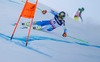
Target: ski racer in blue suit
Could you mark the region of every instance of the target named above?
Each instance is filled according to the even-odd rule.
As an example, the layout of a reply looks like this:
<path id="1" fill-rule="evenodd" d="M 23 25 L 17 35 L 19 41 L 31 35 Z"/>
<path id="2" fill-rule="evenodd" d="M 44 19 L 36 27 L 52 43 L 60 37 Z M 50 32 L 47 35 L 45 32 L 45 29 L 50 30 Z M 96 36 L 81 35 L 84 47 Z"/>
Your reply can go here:
<path id="1" fill-rule="evenodd" d="M 67 36 L 66 29 L 67 31 L 65 24 L 65 20 L 64 19 L 66 15 L 67 14 L 63 11 L 62 11 L 58 13 L 56 11 L 50 10 L 49 12 L 54 15 L 54 18 L 50 19 L 51 20 L 47 20 L 37 21 L 33 22 L 33 30 L 34 28 L 35 30 L 34 25 L 42 26 L 41 27 L 40 29 L 44 31 L 46 30 L 47 31 L 51 31 L 57 28 L 58 27 L 63 26 L 64 32 L 62 36 L 65 37 Z M 42 13 L 45 14 L 49 11 L 46 10 L 43 10 Z"/>

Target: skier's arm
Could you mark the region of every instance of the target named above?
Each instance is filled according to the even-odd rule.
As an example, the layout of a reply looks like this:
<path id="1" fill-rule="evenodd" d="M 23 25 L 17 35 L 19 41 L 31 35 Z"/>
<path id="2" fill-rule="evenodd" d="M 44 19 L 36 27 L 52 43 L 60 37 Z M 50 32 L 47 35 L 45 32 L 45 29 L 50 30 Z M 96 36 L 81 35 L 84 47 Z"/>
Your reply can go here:
<path id="1" fill-rule="evenodd" d="M 83 11 L 81 9 L 79 16 L 82 22 L 83 22 L 83 19 L 81 15 Z"/>
<path id="2" fill-rule="evenodd" d="M 83 19 L 80 14 L 80 18 L 83 23 Z"/>
<path id="3" fill-rule="evenodd" d="M 63 28 L 64 30 L 63 37 L 66 37 L 67 35 L 66 31 L 67 31 L 65 24 L 65 19 L 63 22 Z"/>
<path id="4" fill-rule="evenodd" d="M 57 15 L 58 13 L 56 11 L 52 10 L 50 10 L 50 13 L 54 15 Z"/>
<path id="5" fill-rule="evenodd" d="M 58 14 L 56 11 L 52 10 L 42 10 L 42 12 L 43 14 L 50 13 L 54 15 L 54 16 Z"/>

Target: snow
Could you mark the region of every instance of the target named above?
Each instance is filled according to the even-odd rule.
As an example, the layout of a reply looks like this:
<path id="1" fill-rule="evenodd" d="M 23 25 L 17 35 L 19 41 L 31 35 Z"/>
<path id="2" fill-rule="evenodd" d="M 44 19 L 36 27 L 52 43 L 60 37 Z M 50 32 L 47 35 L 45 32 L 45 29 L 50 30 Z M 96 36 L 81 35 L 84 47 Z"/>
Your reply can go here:
<path id="1" fill-rule="evenodd" d="M 35 30 L 31 30 L 31 34 L 29 39 L 28 46 L 25 46 L 25 43 L 26 39 L 28 32 L 27 34 L 28 29 L 23 29 L 19 28 L 22 26 L 19 24 L 19 25 L 16 31 L 13 39 L 11 41 L 10 38 L 14 28 L 15 27 L 11 25 L 15 23 L 16 23 L 23 7 L 24 5 L 24 3 L 19 0 L 0 0 L 0 7 L 3 9 L 0 9 L 0 45 L 0 62 L 99 62 L 100 60 L 100 40 L 100 24 L 96 21 L 94 20 L 99 20 L 99 18 L 98 17 L 94 19 L 91 15 L 88 14 L 88 15 L 85 16 L 85 14 L 87 14 L 88 10 L 91 10 L 91 8 L 86 7 L 86 12 L 84 12 L 83 17 L 84 21 L 82 22 L 77 22 L 73 20 L 72 16 L 68 17 L 66 17 L 66 25 L 67 29 L 68 37 L 65 38 L 61 36 L 63 32 L 62 26 L 53 31 L 49 33 Z M 34 21 L 42 20 L 45 19 L 49 19 L 53 17 L 51 14 L 49 14 L 43 15 L 40 10 L 37 9 L 36 12 Z M 43 1 L 44 0 L 39 1 L 38 8 L 45 9 L 49 10 L 50 9 L 55 7 L 49 6 L 49 7 L 44 4 L 46 3 L 42 3 Z M 72 15 L 73 11 L 74 13 L 78 7 L 74 7 L 74 9 L 68 7 L 68 9 L 67 10 L 69 15 Z M 26 19 L 22 18 L 21 19 L 20 23 L 30 21 L 30 19 Z M 56 7 L 55 9 L 55 10 L 60 11 L 61 9 Z M 84 1 L 83 5 L 85 6 L 87 5 L 85 5 L 87 1 Z M 89 20 L 95 21 L 95 23 L 93 23 Z M 31 0 L 30 1 L 34 3 L 34 2 L 35 1 Z M 79 6 L 80 4 L 79 5 L 77 4 L 76 6 Z M 55 1 L 51 0 L 52 1 L 54 2 Z M 69 1 L 71 2 L 73 0 Z M 50 2 L 49 0 L 47 1 Z M 65 0 L 61 0 L 63 1 Z M 89 5 L 91 5 L 90 3 Z M 65 10 L 66 12 L 66 9 Z M 89 17 L 91 18 L 88 18 Z M 98 24 L 95 24 L 96 23 Z"/>
<path id="2" fill-rule="evenodd" d="M 84 13 L 82 14 L 84 18 L 85 19 L 87 19 L 83 21 L 90 24 L 92 23 L 93 24 L 99 24 L 100 26 L 100 20 L 99 22 L 100 18 L 99 13 L 100 9 L 100 7 L 99 9 L 100 3 L 99 5 L 100 0 L 95 0 L 97 1 L 93 0 L 58 0 L 60 1 L 52 0 L 39 0 L 40 2 L 48 6 L 56 9 L 57 10 L 62 11 L 63 10 L 69 13 L 70 16 L 72 17 L 75 12 L 76 12 L 78 8 L 84 7 L 85 9 Z M 52 2 L 54 3 L 51 3 Z M 87 20 L 88 19 L 90 20 Z"/>

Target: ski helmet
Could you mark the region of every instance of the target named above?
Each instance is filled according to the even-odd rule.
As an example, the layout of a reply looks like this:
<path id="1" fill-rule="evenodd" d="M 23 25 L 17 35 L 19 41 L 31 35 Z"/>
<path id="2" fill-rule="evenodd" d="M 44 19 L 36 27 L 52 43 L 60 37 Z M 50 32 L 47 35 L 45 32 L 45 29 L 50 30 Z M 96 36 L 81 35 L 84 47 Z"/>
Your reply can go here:
<path id="1" fill-rule="evenodd" d="M 67 14 L 63 11 L 62 10 L 59 14 L 59 17 L 64 18 L 66 15 Z"/>

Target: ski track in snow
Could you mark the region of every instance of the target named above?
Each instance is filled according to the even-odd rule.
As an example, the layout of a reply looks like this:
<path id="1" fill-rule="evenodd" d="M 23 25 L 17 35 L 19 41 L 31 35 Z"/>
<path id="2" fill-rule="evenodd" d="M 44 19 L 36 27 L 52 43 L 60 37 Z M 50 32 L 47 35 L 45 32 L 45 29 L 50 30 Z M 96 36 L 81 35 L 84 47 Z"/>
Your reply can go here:
<path id="1" fill-rule="evenodd" d="M 15 41 L 10 40 L 10 36 L 8 36 L 4 34 L 0 33 L 0 38 L 4 38 L 6 40 L 14 43 L 20 46 L 24 47 L 28 49 L 39 53 L 46 56 L 51 57 L 53 57 L 49 55 L 36 49 L 29 46 L 25 46 L 25 42 L 26 38 L 22 37 L 24 38 L 13 38 L 13 40 L 18 40 L 22 42 L 23 43 L 17 42 L 13 42 Z M 31 41 L 30 39 L 29 41 Z"/>
<path id="2" fill-rule="evenodd" d="M 52 41 L 56 41 L 56 42 L 64 42 L 64 43 L 70 43 L 70 44 L 78 44 L 78 45 L 83 45 L 84 46 L 96 47 L 96 48 L 100 48 L 100 46 L 97 46 L 97 45 L 92 45 L 88 43 L 83 43 L 82 42 L 80 43 L 80 42 L 70 42 L 70 41 L 66 41 L 66 40 L 58 40 L 58 39 L 50 38 L 50 37 L 43 37 L 43 36 L 30 36 L 29 40 L 28 40 L 30 42 L 30 41 L 34 41 L 34 40 L 52 40 Z M 13 38 L 14 40 L 19 40 L 19 41 L 24 42 L 26 41 L 26 37 L 23 37 L 23 38 Z M 22 4 L 12 0 L 8 0 L 8 1 L 16 4 Z M 2 35 L 4 35 L 4 36 L 2 36 L 3 38 L 7 39 L 11 37 L 3 34 Z M 1 34 L 0 35 L 1 36 Z M 4 37 L 4 36 L 6 36 Z M 6 37 L 6 38 L 5 37 Z M 71 38 L 71 37 L 70 38 Z"/>
<path id="3" fill-rule="evenodd" d="M 100 46 L 94 45 L 92 45 L 88 43 L 75 42 L 65 41 L 67 40 L 61 40 L 53 38 L 42 36 L 30 36 L 29 40 L 27 41 L 31 42 L 37 40 L 49 40 L 57 42 L 63 42 L 69 44 L 76 44 L 84 46 L 95 47 L 96 48 L 100 48 Z M 17 42 L 15 43 L 18 44 L 21 46 L 23 46 L 29 49 L 33 50 L 32 47 L 26 47 L 25 45 L 26 37 L 18 38 L 19 37 L 14 37 L 13 40 L 17 40 L 21 41 L 23 44 L 24 45 L 20 45 L 22 44 Z M 0 37 L 10 41 L 13 41 L 11 40 L 10 40 L 10 36 L 0 33 Z"/>
<path id="4" fill-rule="evenodd" d="M 8 0 L 8 1 L 13 3 L 22 5 L 22 4 L 12 0 Z"/>

